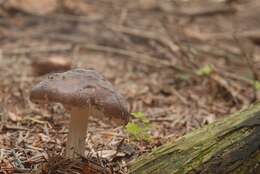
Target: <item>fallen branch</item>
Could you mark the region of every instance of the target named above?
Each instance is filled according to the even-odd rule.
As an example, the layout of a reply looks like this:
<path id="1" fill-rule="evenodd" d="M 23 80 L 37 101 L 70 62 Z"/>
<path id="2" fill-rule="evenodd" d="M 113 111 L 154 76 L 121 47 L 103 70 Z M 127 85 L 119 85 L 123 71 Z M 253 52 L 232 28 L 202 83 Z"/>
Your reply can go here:
<path id="1" fill-rule="evenodd" d="M 156 174 L 160 173 L 167 174 L 188 173 L 215 174 L 238 174 L 236 173 L 245 174 L 255 174 L 260 172 L 259 158 L 260 154 L 259 147 L 260 149 L 260 103 L 258 103 L 248 109 L 241 112 L 238 112 L 230 116 L 202 128 L 194 131 L 186 135 L 175 142 L 166 144 L 152 151 L 151 153 L 145 154 L 129 164 L 131 174 Z"/>

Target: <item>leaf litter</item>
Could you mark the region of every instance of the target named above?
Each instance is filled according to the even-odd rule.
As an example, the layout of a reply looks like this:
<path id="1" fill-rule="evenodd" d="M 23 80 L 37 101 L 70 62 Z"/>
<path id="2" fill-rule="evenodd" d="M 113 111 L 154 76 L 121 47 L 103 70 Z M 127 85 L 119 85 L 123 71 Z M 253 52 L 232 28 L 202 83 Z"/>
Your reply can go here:
<path id="1" fill-rule="evenodd" d="M 73 3 L 67 1 L 55 3 L 44 11 L 32 1 L 22 1 L 18 3 L 29 3 L 28 7 L 15 2 L 0 1 L 0 82 L 0 173 L 76 173 L 127 173 L 127 163 L 142 154 L 162 144 L 175 139 L 198 127 L 208 124 L 225 115 L 246 107 L 259 99 L 259 50 L 258 21 L 259 15 L 257 10 L 252 10 L 260 5 L 257 1 L 215 1 L 197 0 L 192 2 L 172 1 L 128 1 L 124 0 L 104 1 L 88 1 L 78 0 Z M 28 95 L 32 86 L 44 77 L 34 74 L 36 66 L 32 66 L 35 61 L 41 61 L 55 56 L 70 58 L 72 63 L 71 67 L 94 68 L 103 74 L 128 99 L 130 112 L 140 113 L 129 122 L 136 128 L 131 131 L 143 132 L 142 128 L 136 126 L 137 122 L 144 124 L 149 122 L 149 128 L 146 133 L 153 138 L 148 140 L 144 138 L 132 139 L 131 134 L 121 127 L 113 129 L 96 118 L 91 118 L 87 140 L 85 156 L 72 160 L 63 157 L 68 128 L 69 116 L 60 104 L 53 104 L 40 108 L 30 102 Z M 44 69 L 44 73 L 50 74 L 49 70 Z"/>

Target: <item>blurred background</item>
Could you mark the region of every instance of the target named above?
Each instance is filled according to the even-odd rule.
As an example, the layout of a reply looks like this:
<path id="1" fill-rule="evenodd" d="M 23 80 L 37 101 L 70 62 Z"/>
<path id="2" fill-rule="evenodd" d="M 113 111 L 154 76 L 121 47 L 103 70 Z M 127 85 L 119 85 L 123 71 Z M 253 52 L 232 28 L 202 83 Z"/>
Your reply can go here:
<path id="1" fill-rule="evenodd" d="M 14 171 L 14 166 L 19 169 L 38 169 L 43 162 L 49 161 L 51 154 L 63 154 L 69 119 L 68 115 L 60 104 L 56 104 L 40 108 L 31 103 L 28 98 L 31 87 L 51 72 L 62 72 L 76 67 L 87 68 L 93 68 L 103 74 L 128 101 L 130 112 L 138 113 L 132 119 L 137 127 L 133 128 L 113 128 L 92 117 L 87 140 L 87 151 L 95 155 L 103 151 L 104 165 L 113 166 L 116 172 L 127 173 L 125 163 L 139 155 L 170 140 L 177 138 L 193 129 L 212 122 L 219 118 L 248 106 L 258 100 L 260 96 L 260 78 L 259 74 L 260 66 L 260 1 L 254 0 L 134 0 L 73 0 L 0 0 L 0 147 L 2 151 L 0 157 L 1 164 L 6 171 Z M 144 121 L 141 117 L 149 120 L 149 126 L 144 127 L 138 127 L 138 123 Z M 116 150 L 120 144 L 120 155 Z M 20 162 L 14 163 L 16 157 Z"/>

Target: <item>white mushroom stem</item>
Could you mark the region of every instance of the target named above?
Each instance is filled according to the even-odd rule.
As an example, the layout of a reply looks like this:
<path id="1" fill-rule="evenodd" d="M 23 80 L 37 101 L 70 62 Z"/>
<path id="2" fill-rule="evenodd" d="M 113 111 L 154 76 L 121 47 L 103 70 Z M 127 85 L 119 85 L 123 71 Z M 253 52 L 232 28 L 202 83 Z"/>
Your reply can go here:
<path id="1" fill-rule="evenodd" d="M 68 138 L 66 146 L 66 157 L 69 158 L 73 158 L 79 155 L 82 156 L 84 156 L 85 148 L 85 140 L 87 132 L 88 119 L 90 114 L 90 108 L 84 110 L 80 108 L 72 108 L 70 111 L 71 116 L 70 121 L 69 131 Z"/>

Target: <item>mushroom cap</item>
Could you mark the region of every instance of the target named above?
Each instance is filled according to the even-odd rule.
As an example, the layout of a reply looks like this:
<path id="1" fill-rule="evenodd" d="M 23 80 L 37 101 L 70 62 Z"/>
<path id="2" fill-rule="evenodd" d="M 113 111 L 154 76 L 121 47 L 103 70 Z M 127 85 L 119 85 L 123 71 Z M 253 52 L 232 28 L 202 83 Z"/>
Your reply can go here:
<path id="1" fill-rule="evenodd" d="M 92 117 L 95 110 L 96 114 L 98 117 L 107 122 L 111 122 L 118 124 L 127 124 L 130 114 L 127 108 L 127 103 L 125 99 L 113 88 L 112 84 L 108 81 L 101 75 L 93 69 L 74 69 L 69 71 L 61 73 L 54 73 L 50 75 L 45 79 L 32 88 L 30 95 L 30 101 L 37 103 L 46 103 L 50 102 L 61 103 L 67 108 L 71 108 L 72 107 L 80 109 L 87 109 L 91 105 Z"/>

